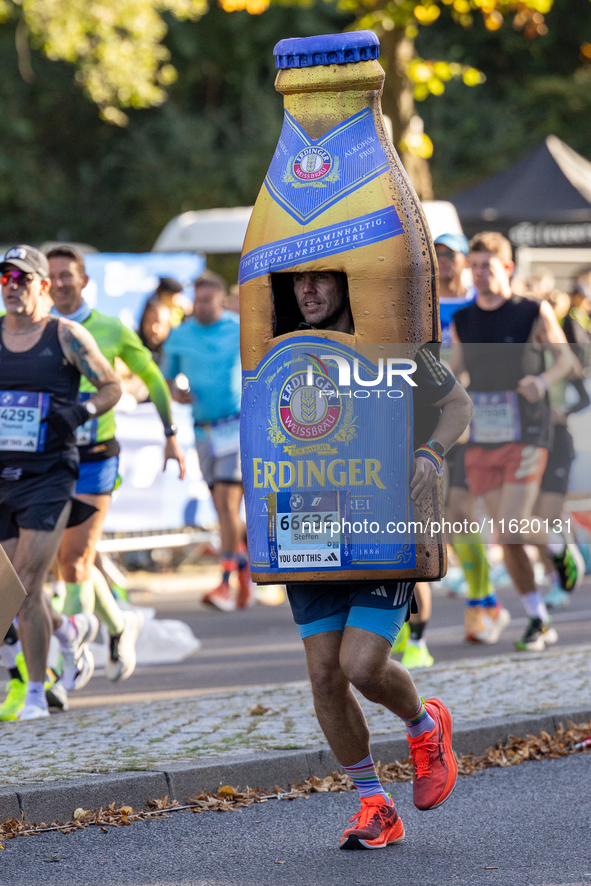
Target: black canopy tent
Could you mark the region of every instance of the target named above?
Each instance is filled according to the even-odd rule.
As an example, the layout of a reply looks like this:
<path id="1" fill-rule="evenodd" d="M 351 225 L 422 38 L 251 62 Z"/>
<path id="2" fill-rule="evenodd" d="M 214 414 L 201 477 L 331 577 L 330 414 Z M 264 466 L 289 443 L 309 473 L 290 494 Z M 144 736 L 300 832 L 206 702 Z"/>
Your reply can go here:
<path id="1" fill-rule="evenodd" d="M 496 230 L 508 236 L 514 246 L 547 247 L 591 247 L 591 163 L 555 136 L 548 136 L 544 141 L 507 169 L 477 185 L 450 198 L 458 213 L 465 233 L 469 237 L 482 230 Z"/>

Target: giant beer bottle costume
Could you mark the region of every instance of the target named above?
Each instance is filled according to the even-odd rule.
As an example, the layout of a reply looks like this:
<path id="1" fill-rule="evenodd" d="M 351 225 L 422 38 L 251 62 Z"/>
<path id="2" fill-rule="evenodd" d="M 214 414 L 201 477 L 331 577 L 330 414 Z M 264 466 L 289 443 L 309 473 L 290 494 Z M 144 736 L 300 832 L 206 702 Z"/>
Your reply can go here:
<path id="1" fill-rule="evenodd" d="M 439 516 L 441 500 L 440 488 L 421 512 L 410 502 L 409 487 L 413 465 L 413 413 L 411 387 L 412 357 L 419 344 L 440 341 L 435 253 L 423 211 L 385 130 L 380 101 L 385 74 L 377 59 L 380 43 L 373 32 L 361 32 L 283 40 L 275 47 L 277 90 L 285 96 L 285 119 L 279 142 L 248 227 L 240 267 L 241 350 L 243 374 L 241 446 L 252 577 L 257 582 L 438 578 L 445 570 L 445 551 L 440 538 L 416 532 L 412 522 Z M 297 328 L 302 320 L 294 297 L 292 274 L 297 271 L 337 271 L 346 273 L 355 334 L 351 335 L 328 330 Z"/>

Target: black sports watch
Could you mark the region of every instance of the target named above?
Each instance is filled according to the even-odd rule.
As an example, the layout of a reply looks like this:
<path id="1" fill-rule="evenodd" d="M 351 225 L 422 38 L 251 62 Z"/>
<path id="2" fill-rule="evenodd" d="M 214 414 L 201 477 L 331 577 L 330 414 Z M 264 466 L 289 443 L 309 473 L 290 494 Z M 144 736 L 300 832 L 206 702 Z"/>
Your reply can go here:
<path id="1" fill-rule="evenodd" d="M 177 434 L 177 430 L 178 430 L 176 425 L 172 424 L 173 425 L 166 426 L 164 429 L 165 437 L 169 438 L 174 436 Z"/>
<path id="2" fill-rule="evenodd" d="M 445 449 L 443 445 L 438 441 L 431 439 L 426 445 L 432 448 L 441 458 L 445 458 Z"/>

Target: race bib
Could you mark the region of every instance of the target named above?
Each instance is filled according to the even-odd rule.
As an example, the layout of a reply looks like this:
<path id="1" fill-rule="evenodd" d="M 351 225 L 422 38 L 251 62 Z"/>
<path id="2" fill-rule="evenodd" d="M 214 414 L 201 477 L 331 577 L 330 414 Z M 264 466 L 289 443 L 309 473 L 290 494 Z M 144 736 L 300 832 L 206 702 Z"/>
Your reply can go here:
<path id="1" fill-rule="evenodd" d="M 47 433 L 47 423 L 42 423 L 49 411 L 50 395 L 46 393 L 15 391 L 1 391 L 0 396 L 0 451 L 43 452 Z"/>
<path id="2" fill-rule="evenodd" d="M 269 533 L 269 554 L 271 567 L 286 570 L 304 569 L 308 571 L 338 569 L 350 564 L 351 557 L 350 542 L 346 530 L 350 525 L 342 516 L 349 511 L 344 505 L 348 494 L 335 491 L 316 493 L 268 493 Z"/>
<path id="3" fill-rule="evenodd" d="M 470 392 L 474 407 L 470 435 L 471 442 L 486 444 L 498 444 L 516 441 L 521 438 L 521 424 L 518 400 L 516 392 L 512 391 L 497 391 L 493 392 Z"/>
<path id="4" fill-rule="evenodd" d="M 237 416 L 211 426 L 209 432 L 211 452 L 215 459 L 238 453 L 240 449 L 240 418 Z"/>
<path id="5" fill-rule="evenodd" d="M 75 434 L 75 441 L 77 446 L 87 446 L 97 442 L 98 417 L 90 417 L 85 423 L 77 428 Z M 91 398 L 95 394 L 88 392 L 80 392 L 78 398 L 78 403 L 83 403 Z"/>

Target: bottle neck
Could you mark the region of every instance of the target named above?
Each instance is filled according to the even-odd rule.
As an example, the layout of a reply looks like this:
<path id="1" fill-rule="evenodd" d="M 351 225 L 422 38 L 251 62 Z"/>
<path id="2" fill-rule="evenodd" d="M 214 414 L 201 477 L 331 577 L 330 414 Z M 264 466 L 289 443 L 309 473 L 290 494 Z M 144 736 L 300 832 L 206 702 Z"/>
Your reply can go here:
<path id="1" fill-rule="evenodd" d="M 310 138 L 317 139 L 336 126 L 367 107 L 378 108 L 385 75 L 377 60 L 339 66 L 334 65 L 282 70 L 277 75 L 275 88 L 284 95 L 285 110 L 298 121 Z"/>

